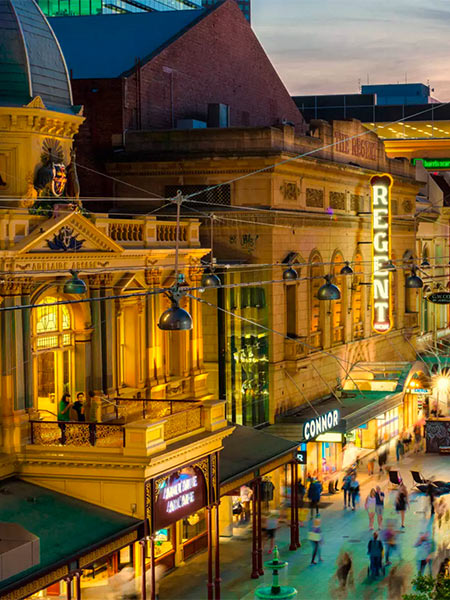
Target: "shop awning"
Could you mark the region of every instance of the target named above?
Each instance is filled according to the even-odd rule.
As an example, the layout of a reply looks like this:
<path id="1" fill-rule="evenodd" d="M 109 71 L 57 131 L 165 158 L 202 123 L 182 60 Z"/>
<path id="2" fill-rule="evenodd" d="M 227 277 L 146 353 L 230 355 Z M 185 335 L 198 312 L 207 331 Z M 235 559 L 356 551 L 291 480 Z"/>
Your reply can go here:
<path id="1" fill-rule="evenodd" d="M 223 449 L 220 455 L 220 480 L 221 488 L 227 490 L 239 485 L 245 481 L 249 481 L 269 471 L 271 467 L 275 468 L 292 460 L 298 444 L 268 433 L 266 429 L 263 431 L 237 424 L 232 434 L 223 440 Z"/>
<path id="2" fill-rule="evenodd" d="M 63 578 L 72 569 L 85 566 L 138 539 L 138 529 L 144 524 L 140 520 L 75 499 L 70 497 L 12 477 L 0 483 L 0 522 L 18 524 L 39 539 L 40 553 L 38 564 L 0 582 L 0 597 L 3 599 L 27 597 L 33 593 Z"/>
<path id="3" fill-rule="evenodd" d="M 304 441 L 303 434 L 303 426 L 305 422 L 337 409 L 341 412 L 339 426 L 329 431 L 340 433 L 346 433 L 366 423 L 377 416 L 394 408 L 402 403 L 402 394 L 394 392 L 367 391 L 361 392 L 343 392 L 340 402 L 333 396 L 328 396 L 312 404 L 312 406 L 304 405 L 288 416 L 279 417 L 274 425 L 268 427 L 265 431 L 284 438 L 299 442 Z"/>

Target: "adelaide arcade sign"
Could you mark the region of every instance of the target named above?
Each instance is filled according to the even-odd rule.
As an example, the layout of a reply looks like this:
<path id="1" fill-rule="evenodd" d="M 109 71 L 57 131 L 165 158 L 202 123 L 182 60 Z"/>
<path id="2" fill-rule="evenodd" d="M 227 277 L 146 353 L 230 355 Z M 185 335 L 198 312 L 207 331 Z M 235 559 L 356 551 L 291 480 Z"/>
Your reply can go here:
<path id="1" fill-rule="evenodd" d="M 425 298 L 432 303 L 444 305 L 445 304 L 450 304 L 450 292 L 442 291 L 438 291 L 440 292 L 435 292 L 430 294 Z"/>
<path id="2" fill-rule="evenodd" d="M 310 420 L 306 421 L 303 426 L 303 437 L 306 442 L 329 430 L 334 428 L 338 425 L 340 417 L 340 412 L 337 408 L 322 415 Z"/>
<path id="3" fill-rule="evenodd" d="M 372 189 L 371 195 L 372 199 L 372 327 L 375 332 L 385 334 L 389 332 L 392 327 L 391 282 L 391 273 L 383 267 L 390 260 L 391 248 L 391 189 L 393 182 L 392 176 L 385 174 L 381 176 L 373 176 L 370 181 Z"/>
<path id="4" fill-rule="evenodd" d="M 206 486 L 204 476 L 199 467 L 187 467 L 169 475 L 160 482 L 158 486 L 156 503 L 155 504 L 155 525 L 156 529 L 162 529 L 181 519 L 185 518 L 203 508 L 207 503 Z"/>

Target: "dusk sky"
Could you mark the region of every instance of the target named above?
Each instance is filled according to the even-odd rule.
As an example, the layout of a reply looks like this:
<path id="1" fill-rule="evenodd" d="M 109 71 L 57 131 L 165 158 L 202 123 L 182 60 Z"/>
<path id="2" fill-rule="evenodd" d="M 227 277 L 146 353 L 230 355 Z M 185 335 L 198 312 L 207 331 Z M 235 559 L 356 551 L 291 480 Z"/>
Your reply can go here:
<path id="1" fill-rule="evenodd" d="M 336 93 L 355 93 L 359 92 L 358 79 L 365 85 L 368 75 L 370 84 L 404 82 L 406 73 L 408 82 L 429 82 L 435 89 L 434 96 L 443 101 L 450 100 L 450 34 L 450 0 L 252 0 L 252 24 L 257 35 L 291 94 Z"/>

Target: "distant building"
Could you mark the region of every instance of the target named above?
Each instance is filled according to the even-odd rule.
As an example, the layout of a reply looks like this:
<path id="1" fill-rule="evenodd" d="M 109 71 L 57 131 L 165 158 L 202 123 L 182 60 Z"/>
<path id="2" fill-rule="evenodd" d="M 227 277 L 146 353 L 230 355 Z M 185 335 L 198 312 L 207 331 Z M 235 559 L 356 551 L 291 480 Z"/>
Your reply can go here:
<path id="1" fill-rule="evenodd" d="M 194 9 L 198 9 L 202 7 L 202 0 L 37 0 L 40 7 L 46 16 L 54 17 L 67 16 L 97 15 L 104 14 L 116 14 L 140 12 L 167 11 Z"/>
<path id="2" fill-rule="evenodd" d="M 251 0 L 235 0 L 238 4 L 241 10 L 246 18 L 250 23 L 251 19 Z M 222 0 L 202 0 L 202 7 L 208 7 L 218 3 L 218 2 Z"/>
<path id="3" fill-rule="evenodd" d="M 376 105 L 407 105 L 433 103 L 438 101 L 431 96 L 432 89 L 427 85 L 420 83 L 407 83 L 403 84 L 391 84 L 369 85 L 361 85 L 361 94 L 375 94 Z"/>

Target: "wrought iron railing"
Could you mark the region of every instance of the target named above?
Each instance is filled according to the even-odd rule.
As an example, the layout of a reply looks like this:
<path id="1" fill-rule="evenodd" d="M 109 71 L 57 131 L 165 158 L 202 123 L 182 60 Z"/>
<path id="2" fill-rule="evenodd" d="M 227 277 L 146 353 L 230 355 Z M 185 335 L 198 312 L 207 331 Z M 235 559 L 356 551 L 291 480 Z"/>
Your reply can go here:
<path id="1" fill-rule="evenodd" d="M 202 406 L 197 406 L 197 407 L 184 410 L 166 417 L 165 432 L 164 436 L 167 441 L 194 431 L 202 427 L 203 423 L 202 420 Z"/>
<path id="2" fill-rule="evenodd" d="M 127 422 L 132 419 L 136 418 L 149 419 L 156 419 L 163 418 L 188 409 L 197 407 L 201 404 L 193 399 L 181 400 L 149 399 L 137 398 L 125 398 L 117 397 L 110 400 L 114 407 L 115 418 Z"/>
<path id="3" fill-rule="evenodd" d="M 104 448 L 119 448 L 125 446 L 125 428 L 119 424 L 93 423 L 77 422 L 55 421 L 34 421 L 30 421 L 31 429 L 31 444 L 35 445 L 50 446 L 68 446 L 87 447 L 92 446 Z"/>

